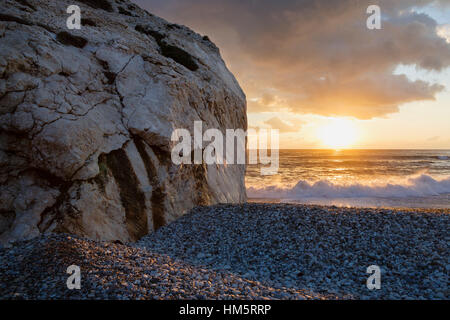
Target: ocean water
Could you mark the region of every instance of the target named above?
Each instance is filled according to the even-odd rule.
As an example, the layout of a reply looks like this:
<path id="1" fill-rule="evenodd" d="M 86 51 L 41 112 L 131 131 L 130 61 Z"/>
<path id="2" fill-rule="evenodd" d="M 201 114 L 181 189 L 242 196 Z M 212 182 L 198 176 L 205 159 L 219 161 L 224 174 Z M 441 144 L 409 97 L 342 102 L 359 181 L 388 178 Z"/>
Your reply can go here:
<path id="1" fill-rule="evenodd" d="M 248 198 L 253 201 L 274 201 L 343 206 L 370 207 L 407 207 L 430 208 L 450 208 L 450 150 L 279 150 L 279 167 L 278 174 L 269 176 L 261 176 L 260 171 L 261 165 L 247 165 L 246 183 Z"/>

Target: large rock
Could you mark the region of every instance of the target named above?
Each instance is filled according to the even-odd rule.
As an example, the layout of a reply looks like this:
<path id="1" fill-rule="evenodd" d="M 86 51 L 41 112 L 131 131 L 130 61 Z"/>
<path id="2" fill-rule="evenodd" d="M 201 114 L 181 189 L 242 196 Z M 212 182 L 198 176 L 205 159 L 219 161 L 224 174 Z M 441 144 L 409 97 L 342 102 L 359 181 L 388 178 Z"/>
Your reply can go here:
<path id="1" fill-rule="evenodd" d="M 133 241 L 182 215 L 194 206 L 226 202 L 237 203 L 246 201 L 243 165 L 173 165 L 169 153 L 174 143 L 169 140 L 174 129 L 186 128 L 193 132 L 194 121 L 203 121 L 203 126 L 220 129 L 247 128 L 245 96 L 234 77 L 227 69 L 215 44 L 185 27 L 169 23 L 126 1 L 101 0 L 63 1 L 3 0 L 0 5 L 0 241 L 4 243 L 11 240 L 31 238 L 44 232 L 68 232 L 95 239 Z M 82 27 L 79 31 L 66 28 L 67 7 L 73 3 L 81 7 Z"/>

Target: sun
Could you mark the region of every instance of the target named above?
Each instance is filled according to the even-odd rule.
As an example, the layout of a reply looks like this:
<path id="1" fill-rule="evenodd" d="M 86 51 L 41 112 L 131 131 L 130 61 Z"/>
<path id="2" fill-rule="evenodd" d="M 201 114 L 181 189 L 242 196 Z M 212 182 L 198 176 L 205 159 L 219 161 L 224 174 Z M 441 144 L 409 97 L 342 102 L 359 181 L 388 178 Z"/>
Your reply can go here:
<path id="1" fill-rule="evenodd" d="M 335 118 L 331 119 L 329 123 L 323 126 L 319 127 L 317 134 L 319 139 L 321 140 L 324 146 L 329 148 L 338 149 L 349 148 L 356 140 L 357 135 L 357 131 L 352 120 Z"/>

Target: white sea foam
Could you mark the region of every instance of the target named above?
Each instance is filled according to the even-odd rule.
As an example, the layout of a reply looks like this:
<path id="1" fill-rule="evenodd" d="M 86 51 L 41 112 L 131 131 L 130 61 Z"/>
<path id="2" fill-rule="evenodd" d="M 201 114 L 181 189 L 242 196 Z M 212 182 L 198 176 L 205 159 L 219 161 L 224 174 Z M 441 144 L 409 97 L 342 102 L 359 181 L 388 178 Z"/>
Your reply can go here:
<path id="1" fill-rule="evenodd" d="M 325 180 L 310 182 L 301 179 L 294 187 L 282 187 L 273 185 L 260 187 L 251 186 L 247 189 L 247 193 L 250 198 L 289 199 L 316 198 L 395 198 L 435 196 L 450 193 L 450 177 L 440 178 L 435 177 L 425 174 L 421 174 L 397 181 L 381 183 L 379 182 L 352 182 L 339 184 Z"/>

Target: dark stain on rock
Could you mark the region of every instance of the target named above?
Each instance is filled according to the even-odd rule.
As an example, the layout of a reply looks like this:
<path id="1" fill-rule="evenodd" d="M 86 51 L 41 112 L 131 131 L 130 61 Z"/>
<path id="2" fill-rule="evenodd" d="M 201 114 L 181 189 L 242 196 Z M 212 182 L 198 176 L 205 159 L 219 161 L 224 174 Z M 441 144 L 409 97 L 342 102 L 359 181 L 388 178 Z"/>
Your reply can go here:
<path id="1" fill-rule="evenodd" d="M 11 22 L 15 22 L 17 23 L 31 26 L 32 24 L 32 23 L 19 17 L 17 17 L 12 15 L 6 14 L 0 14 L 0 21 Z"/>
<path id="2" fill-rule="evenodd" d="M 199 68 L 196 62 L 194 57 L 184 50 L 178 47 L 168 44 L 164 41 L 165 35 L 153 30 L 151 30 L 144 26 L 140 25 L 136 25 L 135 30 L 142 33 L 153 37 L 159 46 L 162 55 L 173 60 L 178 63 L 182 65 L 191 71 L 195 71 Z"/>
<path id="3" fill-rule="evenodd" d="M 40 177 L 45 179 L 55 188 L 59 189 L 59 194 L 56 198 L 55 202 L 52 206 L 45 208 L 43 212 L 40 215 L 40 220 L 37 226 L 41 233 L 46 231 L 52 224 L 55 220 L 60 221 L 64 220 L 63 214 L 67 212 L 63 208 L 68 199 L 68 191 L 72 185 L 72 181 L 67 181 L 61 182 L 56 179 L 56 180 L 49 175 L 44 175 L 45 171 L 38 171 L 37 173 Z M 56 233 L 60 230 L 55 230 Z"/>
<path id="4" fill-rule="evenodd" d="M 13 223 L 15 219 L 16 215 L 14 211 L 0 210 L 0 235 L 4 233 L 6 231 L 10 230 Z"/>
<path id="5" fill-rule="evenodd" d="M 70 74 L 66 72 L 62 71 L 58 73 L 60 76 L 66 77 L 70 76 Z"/>
<path id="6" fill-rule="evenodd" d="M 135 28 L 135 30 L 146 35 L 153 37 L 158 44 L 159 46 L 159 44 L 165 36 L 165 35 L 153 30 L 151 30 L 142 25 L 136 25 Z"/>
<path id="7" fill-rule="evenodd" d="M 126 225 L 128 233 L 133 240 L 137 240 L 148 233 L 148 223 L 145 208 L 145 195 L 138 187 L 139 183 L 131 163 L 124 150 L 118 149 L 106 155 L 106 163 L 118 185 L 120 193 L 120 197 L 126 213 Z"/>
<path id="8" fill-rule="evenodd" d="M 193 202 L 197 205 L 209 205 L 211 201 L 209 194 L 209 189 L 207 181 L 207 169 L 206 164 L 202 163 L 204 164 L 198 165 L 193 165 L 193 175 L 195 179 L 195 189 L 196 195 Z"/>
<path id="9" fill-rule="evenodd" d="M 101 9 L 109 12 L 113 12 L 113 8 L 111 4 L 106 0 L 78 0 L 78 2 L 80 2 L 89 6 L 95 9 Z"/>
<path id="10" fill-rule="evenodd" d="M 166 44 L 167 43 L 162 42 L 162 45 L 160 45 L 162 55 L 164 55 L 164 56 L 172 59 L 176 62 L 184 66 L 188 69 L 192 71 L 196 71 L 198 68 L 198 66 L 191 55 L 189 53 L 182 49 L 175 46 Z"/>
<path id="11" fill-rule="evenodd" d="M 171 153 L 168 151 L 160 147 L 156 146 L 151 146 L 152 150 L 158 159 L 159 163 L 167 167 L 171 165 L 172 164 L 171 159 Z"/>
<path id="12" fill-rule="evenodd" d="M 106 161 L 106 155 L 103 154 L 99 156 L 98 161 L 99 173 L 97 176 L 93 178 L 93 180 L 99 187 L 102 192 L 105 193 L 105 186 L 107 182 L 108 178 L 108 167 Z"/>
<path id="13" fill-rule="evenodd" d="M 166 224 L 164 213 L 165 206 L 164 204 L 166 196 L 164 186 L 159 186 L 161 187 L 158 187 L 152 191 L 151 201 L 152 205 L 152 212 L 154 228 L 155 231 Z"/>
<path id="14" fill-rule="evenodd" d="M 145 148 L 145 143 L 143 139 L 139 138 L 134 138 L 134 142 L 141 157 L 144 163 L 150 183 L 153 185 L 158 183 L 157 175 L 157 171 L 152 161 Z"/>
<path id="15" fill-rule="evenodd" d="M 181 29 L 181 26 L 180 26 L 176 24 L 169 24 L 168 23 L 167 28 L 171 30 L 174 29 Z"/>
<path id="16" fill-rule="evenodd" d="M 193 191 L 194 196 L 193 200 L 196 205 L 209 205 L 211 200 L 209 194 L 209 188 L 207 180 L 207 165 L 203 162 L 200 164 L 195 164 L 195 150 L 192 150 L 191 155 L 191 163 L 193 164 L 191 167 L 191 174 L 195 180 L 195 188 Z M 205 151 L 205 147 L 201 149 L 197 149 L 200 154 L 203 155 Z"/>
<path id="17" fill-rule="evenodd" d="M 86 45 L 88 41 L 84 38 L 83 37 L 75 36 L 65 31 L 64 31 L 57 33 L 57 40 L 61 43 L 65 45 L 71 45 L 78 48 L 82 48 Z"/>
<path id="18" fill-rule="evenodd" d="M 97 58 L 98 61 L 101 66 L 104 70 L 109 71 L 109 66 L 108 62 Z"/>
<path id="19" fill-rule="evenodd" d="M 106 82 L 111 85 L 112 84 L 114 83 L 116 78 L 116 74 L 112 72 L 106 71 L 105 70 L 104 74 L 108 81 Z"/>
<path id="20" fill-rule="evenodd" d="M 119 7 L 118 10 L 120 14 L 130 16 L 135 16 L 132 13 L 125 9 L 121 7 Z"/>
<path id="21" fill-rule="evenodd" d="M 152 185 L 152 194 L 151 198 L 153 222 L 155 230 L 166 224 L 165 217 L 165 203 L 166 195 L 164 186 L 160 185 L 157 174 L 157 171 L 152 161 L 145 148 L 145 143 L 143 139 L 139 138 L 135 138 L 134 141 L 138 151 L 144 163 L 146 169 L 150 184 Z"/>
<path id="22" fill-rule="evenodd" d="M 136 8 L 137 7 L 133 4 L 130 4 L 126 7 L 130 10 L 135 10 Z"/>
<path id="23" fill-rule="evenodd" d="M 96 22 L 91 19 L 87 18 L 82 18 L 81 21 L 81 25 L 86 26 L 97 26 Z"/>
<path id="24" fill-rule="evenodd" d="M 29 169 L 21 172 L 21 174 L 29 173 L 35 175 L 39 180 L 43 180 L 47 182 L 50 187 L 59 189 L 63 186 L 69 182 L 61 178 L 46 170 L 38 168 L 31 168 Z"/>
<path id="25" fill-rule="evenodd" d="M 36 8 L 32 5 L 26 0 L 16 0 L 16 2 L 17 2 L 24 6 L 28 7 L 34 11 L 36 11 Z"/>
<path id="26" fill-rule="evenodd" d="M 103 72 L 107 80 L 108 80 L 107 83 L 111 85 L 112 84 L 114 83 L 116 78 L 117 74 L 110 71 L 110 70 L 108 62 L 100 59 L 97 59 L 104 70 Z"/>

